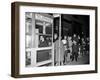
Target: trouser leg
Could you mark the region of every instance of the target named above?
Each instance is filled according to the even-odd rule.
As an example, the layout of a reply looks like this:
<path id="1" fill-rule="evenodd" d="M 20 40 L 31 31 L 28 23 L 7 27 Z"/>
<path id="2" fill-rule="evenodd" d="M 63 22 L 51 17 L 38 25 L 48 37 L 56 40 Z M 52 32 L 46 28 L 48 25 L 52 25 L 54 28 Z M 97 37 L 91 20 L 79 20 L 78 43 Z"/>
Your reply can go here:
<path id="1" fill-rule="evenodd" d="M 77 62 L 78 54 L 78 53 L 75 53 L 75 59 Z"/>
<path id="2" fill-rule="evenodd" d="M 72 62 L 74 59 L 74 52 L 72 55 Z"/>

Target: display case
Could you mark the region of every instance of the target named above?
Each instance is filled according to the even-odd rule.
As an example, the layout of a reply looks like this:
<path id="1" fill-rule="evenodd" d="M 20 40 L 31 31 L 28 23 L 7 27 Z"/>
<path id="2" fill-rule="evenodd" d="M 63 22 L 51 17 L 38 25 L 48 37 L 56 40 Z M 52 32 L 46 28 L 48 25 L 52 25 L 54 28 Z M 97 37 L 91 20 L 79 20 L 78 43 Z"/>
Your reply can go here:
<path id="1" fill-rule="evenodd" d="M 25 15 L 26 21 L 25 36 L 26 42 L 25 40 L 26 50 L 26 66 L 28 67 L 43 66 L 50 66 L 54 65 L 53 50 L 53 44 L 52 46 L 53 38 L 53 28 L 52 30 L 53 26 L 52 28 L 53 24 L 53 17 L 51 15 L 42 13 L 38 13 L 26 12 Z"/>

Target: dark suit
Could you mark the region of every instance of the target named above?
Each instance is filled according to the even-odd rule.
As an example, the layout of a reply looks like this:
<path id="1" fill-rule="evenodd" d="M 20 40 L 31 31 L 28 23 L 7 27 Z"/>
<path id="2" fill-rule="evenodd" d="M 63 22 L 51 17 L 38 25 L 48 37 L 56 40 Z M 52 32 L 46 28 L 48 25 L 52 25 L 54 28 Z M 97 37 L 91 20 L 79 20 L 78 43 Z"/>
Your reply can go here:
<path id="1" fill-rule="evenodd" d="M 78 54 L 78 45 L 76 44 L 77 45 L 73 44 L 72 47 L 72 62 L 74 59 L 74 57 L 77 62 Z"/>

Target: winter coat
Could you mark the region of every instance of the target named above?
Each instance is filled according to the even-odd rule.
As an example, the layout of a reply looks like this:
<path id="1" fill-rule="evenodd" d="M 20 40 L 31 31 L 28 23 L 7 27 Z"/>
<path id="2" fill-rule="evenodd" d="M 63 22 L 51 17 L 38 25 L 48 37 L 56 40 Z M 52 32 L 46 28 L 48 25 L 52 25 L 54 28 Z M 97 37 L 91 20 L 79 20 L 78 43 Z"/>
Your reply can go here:
<path id="1" fill-rule="evenodd" d="M 64 53 L 65 49 L 64 51 L 64 46 L 62 41 L 56 40 L 54 43 L 54 57 L 56 62 L 60 62 L 58 61 L 62 62 L 64 59 Z"/>

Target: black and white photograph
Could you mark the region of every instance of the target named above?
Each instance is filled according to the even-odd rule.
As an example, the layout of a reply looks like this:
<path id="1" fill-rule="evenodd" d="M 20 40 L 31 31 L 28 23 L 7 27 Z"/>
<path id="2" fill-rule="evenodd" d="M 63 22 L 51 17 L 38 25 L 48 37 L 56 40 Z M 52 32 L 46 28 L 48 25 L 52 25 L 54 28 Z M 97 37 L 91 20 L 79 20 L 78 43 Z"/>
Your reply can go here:
<path id="1" fill-rule="evenodd" d="M 25 55 L 26 59 L 25 61 L 26 67 L 35 67 L 52 66 L 57 66 L 70 65 L 74 65 L 89 64 L 90 62 L 90 58 L 89 60 L 90 54 L 90 49 L 89 51 L 90 41 L 89 31 L 90 25 L 90 19 L 89 15 L 79 15 L 65 14 L 47 13 L 40 13 L 26 12 L 25 15 L 25 37 L 26 45 L 25 43 L 26 50 Z M 33 51 L 29 49 L 34 49 L 34 51 Z"/>
<path id="2" fill-rule="evenodd" d="M 97 73 L 97 7 L 90 6 L 66 5 L 49 4 L 29 3 L 20 2 L 16 2 L 12 4 L 12 76 L 17 77 L 31 77 L 46 76 L 65 75 L 74 74 L 93 73 Z"/>

